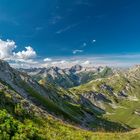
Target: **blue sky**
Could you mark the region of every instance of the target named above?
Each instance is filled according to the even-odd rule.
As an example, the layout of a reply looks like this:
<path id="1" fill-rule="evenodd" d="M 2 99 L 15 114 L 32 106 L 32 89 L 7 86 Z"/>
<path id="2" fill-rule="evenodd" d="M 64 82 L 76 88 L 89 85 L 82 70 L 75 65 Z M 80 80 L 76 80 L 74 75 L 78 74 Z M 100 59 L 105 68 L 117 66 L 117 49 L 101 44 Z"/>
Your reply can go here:
<path id="1" fill-rule="evenodd" d="M 66 57 L 88 56 L 107 55 L 121 55 L 140 54 L 140 0 L 38 0 L 13 0 L 15 1 L 7 0 L 0 0 L 0 37 L 3 41 L 9 39 L 14 41 L 18 47 L 16 47 L 15 52 L 22 52 L 26 46 L 31 46 L 36 53 L 38 58 L 42 58 L 49 57 L 47 58 Z"/>

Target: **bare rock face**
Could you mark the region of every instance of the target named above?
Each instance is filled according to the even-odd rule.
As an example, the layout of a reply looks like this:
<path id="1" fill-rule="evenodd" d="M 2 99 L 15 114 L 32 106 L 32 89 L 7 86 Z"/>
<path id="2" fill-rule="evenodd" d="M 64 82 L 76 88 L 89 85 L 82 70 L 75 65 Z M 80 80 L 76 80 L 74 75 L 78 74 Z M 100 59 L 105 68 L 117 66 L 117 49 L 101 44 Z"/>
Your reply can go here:
<path id="1" fill-rule="evenodd" d="M 74 72 L 79 71 L 83 70 L 82 69 L 82 66 L 80 65 L 75 65 L 71 67 L 70 71 Z"/>
<path id="2" fill-rule="evenodd" d="M 9 66 L 11 65 L 7 64 L 9 63 L 3 60 L 0 60 L 0 76 L 1 80 L 6 80 L 4 81 L 9 82 L 13 81 L 14 77 L 15 79 L 17 74 L 18 76 L 18 72 Z"/>
<path id="3" fill-rule="evenodd" d="M 6 62 L 2 60 L 0 60 L 0 77 L 1 79 L 5 79 L 7 82 L 10 82 L 11 80 L 13 80 L 14 77 L 14 74 L 16 74 L 15 71 L 10 67 L 10 65 Z M 9 80 L 10 80 L 10 81 Z"/>
<path id="4" fill-rule="evenodd" d="M 11 88 L 12 88 L 19 93 L 20 93 L 20 95 L 26 98 L 27 98 L 28 94 L 25 90 L 23 84 L 24 81 L 27 85 L 31 86 L 34 90 L 40 91 L 38 92 L 41 94 L 46 95 L 45 93 L 36 81 L 34 81 L 31 77 L 24 73 L 20 72 L 16 70 L 11 67 L 10 66 L 8 63 L 8 62 L 1 60 L 0 61 L 0 80 L 5 83 L 11 86 Z"/>

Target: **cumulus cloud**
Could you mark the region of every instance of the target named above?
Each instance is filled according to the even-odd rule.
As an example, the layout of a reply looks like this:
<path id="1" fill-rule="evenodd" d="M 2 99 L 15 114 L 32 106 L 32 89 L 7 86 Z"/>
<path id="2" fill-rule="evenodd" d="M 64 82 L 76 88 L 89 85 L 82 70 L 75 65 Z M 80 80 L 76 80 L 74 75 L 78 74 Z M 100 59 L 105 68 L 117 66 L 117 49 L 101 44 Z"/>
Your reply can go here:
<path id="1" fill-rule="evenodd" d="M 35 50 L 30 46 L 25 47 L 25 49 L 18 52 L 16 50 L 18 47 L 14 41 L 12 40 L 5 40 L 0 39 L 0 59 L 2 59 L 10 62 L 10 64 L 14 67 L 21 67 L 25 68 L 36 67 L 47 67 L 54 66 L 63 67 L 65 68 L 70 67 L 76 64 L 81 64 L 81 65 L 86 67 L 89 66 L 105 66 L 122 67 L 126 67 L 131 66 L 136 64 L 140 64 L 140 54 L 136 54 L 114 55 L 93 56 L 79 56 L 79 57 L 75 55 L 72 57 L 60 58 L 53 58 L 53 60 L 49 58 L 40 59 L 36 59 L 36 57 L 37 55 Z M 81 53 L 85 50 L 73 50 L 73 54 Z M 92 42 L 96 42 L 96 39 L 95 41 Z"/>
<path id="2" fill-rule="evenodd" d="M 82 50 L 73 50 L 72 54 L 73 52 L 73 54 L 82 53 L 84 51 Z"/>
<path id="3" fill-rule="evenodd" d="M 46 58 L 42 61 L 47 62 L 49 62 L 53 60 L 49 58 Z"/>
<path id="4" fill-rule="evenodd" d="M 15 42 L 11 40 L 8 40 L 4 41 L 0 39 L 0 59 L 10 59 L 13 55 L 13 51 L 16 47 Z"/>
<path id="5" fill-rule="evenodd" d="M 26 59 L 24 60 L 29 59 L 36 57 L 36 53 L 32 47 L 29 46 L 24 48 L 27 50 L 20 51 L 17 53 L 13 52 L 15 53 L 13 53 L 15 57 L 21 59 Z"/>
<path id="6" fill-rule="evenodd" d="M 23 50 L 16 53 L 15 50 L 17 48 L 16 43 L 12 40 L 8 40 L 8 39 L 5 41 L 1 39 L 0 40 L 0 59 L 9 60 L 16 60 L 14 61 L 23 60 L 21 61 L 31 59 L 35 57 L 36 57 L 36 53 L 32 47 L 30 46 L 24 48 L 27 50 Z"/>

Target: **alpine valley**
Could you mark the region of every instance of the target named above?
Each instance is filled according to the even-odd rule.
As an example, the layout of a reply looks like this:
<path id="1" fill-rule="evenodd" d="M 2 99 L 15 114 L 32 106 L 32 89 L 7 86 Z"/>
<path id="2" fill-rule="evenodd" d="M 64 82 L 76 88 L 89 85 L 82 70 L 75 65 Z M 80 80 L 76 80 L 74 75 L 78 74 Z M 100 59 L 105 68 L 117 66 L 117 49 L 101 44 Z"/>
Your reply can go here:
<path id="1" fill-rule="evenodd" d="M 23 69 L 18 69 L 12 68 L 5 60 L 0 60 L 0 139 L 5 140 L 63 140 L 61 139 L 70 140 L 111 140 L 139 140 L 140 138 L 140 66 L 136 66 L 128 69 L 117 69 L 106 67 L 84 67 L 77 65 L 64 69 L 56 67 Z"/>

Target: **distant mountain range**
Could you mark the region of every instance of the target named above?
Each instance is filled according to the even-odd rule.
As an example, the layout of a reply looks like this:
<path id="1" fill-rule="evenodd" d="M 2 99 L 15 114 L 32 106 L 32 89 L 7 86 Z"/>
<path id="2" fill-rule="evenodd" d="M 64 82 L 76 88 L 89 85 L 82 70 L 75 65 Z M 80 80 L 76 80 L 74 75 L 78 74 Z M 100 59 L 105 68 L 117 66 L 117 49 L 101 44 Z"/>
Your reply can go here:
<path id="1" fill-rule="evenodd" d="M 125 139 L 137 139 L 139 140 L 140 136 L 139 130 L 140 126 L 140 102 L 139 104 L 140 96 L 140 66 L 139 66 L 126 70 L 114 72 L 115 71 L 108 67 L 90 68 L 84 68 L 79 65 L 76 65 L 69 69 L 62 69 L 57 67 L 45 68 L 23 69 L 17 70 L 11 67 L 7 62 L 0 60 L 0 139 L 35 139 L 40 140 L 48 139 L 52 140 L 54 139 L 58 140 L 62 139 L 69 140 L 90 140 L 99 139 L 104 140 L 105 137 L 107 140 L 120 138 Z M 131 132 L 124 133 L 129 130 Z"/>
<path id="2" fill-rule="evenodd" d="M 104 78 L 113 74 L 113 70 L 111 68 L 107 67 L 83 67 L 79 65 L 75 65 L 70 68 L 68 68 L 62 69 L 58 67 L 42 68 L 24 69 L 18 69 L 22 72 L 24 72 L 31 76 L 40 83 L 47 83 L 56 84 L 54 85 L 59 86 L 65 88 L 69 88 L 81 85 L 82 84 L 89 82 L 91 80 L 99 78 Z"/>

